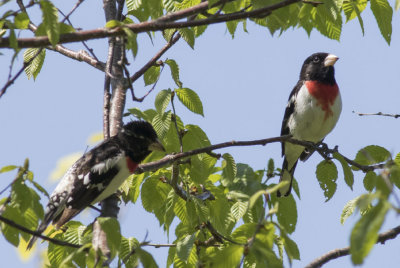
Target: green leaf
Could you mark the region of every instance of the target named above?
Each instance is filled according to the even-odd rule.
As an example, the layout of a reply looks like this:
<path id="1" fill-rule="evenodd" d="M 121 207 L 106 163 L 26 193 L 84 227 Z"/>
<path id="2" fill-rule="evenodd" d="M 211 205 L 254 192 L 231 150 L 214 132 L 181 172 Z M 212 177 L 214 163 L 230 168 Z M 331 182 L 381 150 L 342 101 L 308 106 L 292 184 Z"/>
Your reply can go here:
<path id="1" fill-rule="evenodd" d="M 216 251 L 214 256 L 210 256 L 211 258 L 211 262 L 213 265 L 213 267 L 226 268 L 238 267 L 242 256 L 243 255 L 244 247 L 242 246 L 236 245 L 232 245 L 232 244 L 228 246 L 219 251 Z"/>
<path id="2" fill-rule="evenodd" d="M 205 132 L 199 127 L 195 125 L 187 125 L 184 127 L 188 130 L 187 133 L 183 136 L 182 143 L 183 141 L 184 150 L 187 151 L 203 147 L 210 146 L 211 144 Z"/>
<path id="3" fill-rule="evenodd" d="M 378 237 L 378 233 L 382 225 L 386 215 L 391 205 L 386 200 L 380 200 L 378 204 L 374 207 L 367 213 L 356 223 L 352 231 L 350 239 L 350 249 L 351 257 L 353 264 L 362 264 L 364 259 L 369 253 L 372 248 L 377 241 Z"/>
<path id="4" fill-rule="evenodd" d="M 61 264 L 66 256 L 71 252 L 71 248 L 63 246 L 61 246 L 51 243 L 49 243 L 49 245 L 47 249 L 47 256 L 50 263 L 53 267 L 60 267 Z M 56 234 L 53 238 L 55 239 L 62 240 L 62 234 Z"/>
<path id="5" fill-rule="evenodd" d="M 121 26 L 123 26 L 123 23 L 121 21 L 115 20 L 109 20 L 108 22 L 107 20 L 105 27 L 108 28 L 113 28 Z"/>
<path id="6" fill-rule="evenodd" d="M 60 22 L 59 24 L 60 30 L 60 34 L 71 33 L 76 32 L 76 31 L 71 25 L 63 23 Z"/>
<path id="7" fill-rule="evenodd" d="M 130 268 L 137 267 L 138 265 L 138 256 L 135 254 L 130 254 L 134 251 L 133 250 L 139 247 L 139 241 L 133 237 L 129 238 L 122 237 L 121 241 L 120 254 L 120 259 L 124 260 L 124 262 L 125 266 Z M 129 256 L 128 260 L 125 259 Z"/>
<path id="8" fill-rule="evenodd" d="M 193 247 L 197 234 L 197 232 L 190 235 L 185 236 L 185 237 L 177 242 L 176 249 L 176 253 L 179 258 L 183 261 L 186 262 Z"/>
<path id="9" fill-rule="evenodd" d="M 182 28 L 178 30 L 182 37 L 193 50 L 194 48 L 195 40 L 195 36 L 193 30 L 188 28 Z"/>
<path id="10" fill-rule="evenodd" d="M 354 178 L 353 172 L 352 171 L 348 164 L 343 157 L 343 156 L 336 152 L 334 152 L 333 155 L 333 157 L 339 161 L 342 166 L 344 175 L 344 179 L 346 183 L 350 188 L 352 190 L 353 190 Z"/>
<path id="11" fill-rule="evenodd" d="M 312 11 L 311 11 L 316 29 L 322 34 L 332 39 L 339 41 L 341 33 L 342 25 L 342 19 L 340 11 L 337 6 L 335 6 L 333 1 L 327 1 L 322 5 L 318 5 L 317 7 L 313 7 Z"/>
<path id="12" fill-rule="evenodd" d="M 84 231 L 86 230 L 86 226 L 79 222 L 75 221 L 70 221 L 64 226 L 67 227 L 63 237 L 64 237 L 65 241 L 66 241 L 73 244 L 80 245 L 84 244 Z"/>
<path id="13" fill-rule="evenodd" d="M 116 253 L 119 249 L 121 241 L 121 239 L 120 226 L 118 221 L 116 218 L 108 217 L 98 217 L 97 220 L 100 225 L 102 230 L 105 232 L 107 239 L 107 244 L 111 252 L 112 259 L 114 256 L 115 258 Z"/>
<path id="14" fill-rule="evenodd" d="M 278 221 L 285 229 L 288 233 L 292 233 L 295 231 L 297 222 L 297 207 L 293 195 L 286 196 L 288 197 L 278 199 L 278 208 L 277 217 Z"/>
<path id="15" fill-rule="evenodd" d="M 375 145 L 371 145 L 363 148 L 364 149 L 359 150 L 354 161 L 362 165 L 370 165 L 383 162 L 389 159 L 390 159 L 391 155 L 389 151 L 382 147 Z"/>
<path id="16" fill-rule="evenodd" d="M 328 161 L 324 160 L 325 161 L 320 162 L 317 167 L 316 174 L 318 180 L 321 188 L 324 191 L 325 201 L 326 202 L 330 200 L 336 191 L 337 186 L 336 181 L 338 176 L 338 172 L 336 166 L 332 161 Z"/>
<path id="17" fill-rule="evenodd" d="M 377 181 L 379 179 L 378 175 L 374 172 L 373 171 L 369 171 L 365 176 L 363 181 L 364 187 L 366 190 L 370 192 L 376 187 Z"/>
<path id="18" fill-rule="evenodd" d="M 182 86 L 182 83 L 179 78 L 180 77 L 179 72 L 179 67 L 176 62 L 176 61 L 171 59 L 167 59 L 164 63 L 168 65 L 169 65 L 171 71 L 171 75 L 174 81 L 179 88 L 183 87 Z"/>
<path id="19" fill-rule="evenodd" d="M 284 244 L 286 252 L 289 258 L 292 259 L 300 260 L 300 253 L 297 244 L 291 239 L 286 235 L 283 236 L 284 240 Z"/>
<path id="20" fill-rule="evenodd" d="M 148 69 L 144 74 L 144 81 L 146 86 L 152 84 L 154 84 L 157 80 L 160 74 L 160 66 L 156 65 L 158 66 L 153 66 Z"/>
<path id="21" fill-rule="evenodd" d="M 233 217 L 234 217 L 236 221 L 239 221 L 245 214 L 246 213 L 249 206 L 249 203 L 247 202 L 238 201 L 234 203 L 231 208 L 231 213 Z"/>
<path id="22" fill-rule="evenodd" d="M 371 0 L 370 2 L 370 6 L 372 11 L 374 15 L 381 33 L 383 37 L 390 46 L 392 31 L 392 22 L 393 10 L 392 8 L 389 4 L 387 0 Z"/>
<path id="23" fill-rule="evenodd" d="M 143 173 L 136 176 L 134 176 L 129 192 L 129 196 L 131 201 L 134 203 L 136 203 L 140 193 L 140 186 L 144 179 L 144 173 Z"/>
<path id="24" fill-rule="evenodd" d="M 217 198 L 216 200 L 212 201 L 212 205 L 208 208 L 210 208 L 210 221 L 213 227 L 219 232 L 224 235 L 229 234 L 228 230 L 230 226 L 230 223 L 232 223 L 233 217 L 230 212 L 230 206 L 228 202 L 225 198 Z"/>
<path id="25" fill-rule="evenodd" d="M 366 8 L 368 1 L 366 0 L 353 0 L 351 1 L 345 1 L 342 6 L 346 17 L 346 22 L 347 22 L 357 17 L 364 36 L 364 26 L 362 18 L 360 14 Z"/>
<path id="26" fill-rule="evenodd" d="M 132 50 L 133 57 L 135 58 L 137 54 L 138 50 L 137 35 L 133 31 L 126 27 L 124 27 L 122 28 L 125 33 L 127 38 L 126 49 L 128 49 Z"/>
<path id="27" fill-rule="evenodd" d="M 34 81 L 40 72 L 43 65 L 46 54 L 46 50 L 45 49 L 41 49 L 40 53 L 36 56 L 28 66 L 24 69 L 26 74 L 29 80 L 33 75 Z M 39 52 L 40 48 L 29 48 L 25 50 L 24 55 L 24 62 L 28 62 L 30 60 Z"/>
<path id="28" fill-rule="evenodd" d="M 156 109 L 159 114 L 161 114 L 165 112 L 165 110 L 169 104 L 171 99 L 171 91 L 169 88 L 168 90 L 164 89 L 165 90 L 161 90 L 157 95 L 155 99 L 155 103 L 154 104 Z"/>
<path id="29" fill-rule="evenodd" d="M 59 42 L 60 28 L 58 22 L 58 11 L 57 9 L 50 1 L 46 0 L 42 0 L 40 1 L 40 5 L 42 12 L 42 16 L 43 22 L 46 32 L 47 35 L 51 44 L 54 46 Z"/>
<path id="30" fill-rule="evenodd" d="M 395 10 L 398 11 L 400 7 L 400 0 L 396 0 L 395 5 Z"/>
<path id="31" fill-rule="evenodd" d="M 131 11 L 139 9 L 142 4 L 142 0 L 127 0 L 126 3 L 126 7 L 127 5 L 128 12 Z"/>
<path id="32" fill-rule="evenodd" d="M 12 165 L 7 165 L 9 166 L 5 166 L 0 169 L 0 173 L 10 172 L 11 171 L 16 169 L 17 167 L 18 169 L 18 166 Z"/>
<path id="33" fill-rule="evenodd" d="M 356 197 L 348 202 L 344 207 L 342 211 L 341 217 L 340 220 L 341 224 L 344 224 L 347 218 L 352 215 L 355 209 L 359 199 L 360 199 L 360 197 Z"/>
<path id="34" fill-rule="evenodd" d="M 203 106 L 201 101 L 199 97 L 196 92 L 188 88 L 181 88 L 175 90 L 179 100 L 181 101 L 181 103 L 191 111 L 197 114 L 204 116 L 203 111 Z"/>
<path id="35" fill-rule="evenodd" d="M 22 13 L 18 13 L 14 18 L 14 24 L 17 29 L 27 29 L 30 21 L 29 17 L 26 12 L 20 12 Z"/>
<path id="36" fill-rule="evenodd" d="M 143 267 L 150 268 L 158 268 L 158 266 L 155 261 L 152 255 L 146 251 L 140 248 L 138 248 L 135 253 L 137 254 L 139 258 L 141 263 L 142 263 Z"/>
<path id="37" fill-rule="evenodd" d="M 152 121 L 152 124 L 159 138 L 163 139 L 170 127 L 171 119 L 171 114 L 169 111 L 168 113 L 158 114 L 155 115 Z"/>
<path id="38" fill-rule="evenodd" d="M 224 160 L 222 161 L 223 175 L 223 176 L 231 181 L 232 181 L 236 178 L 237 170 L 236 164 L 234 159 L 229 153 L 225 153 L 222 157 Z"/>

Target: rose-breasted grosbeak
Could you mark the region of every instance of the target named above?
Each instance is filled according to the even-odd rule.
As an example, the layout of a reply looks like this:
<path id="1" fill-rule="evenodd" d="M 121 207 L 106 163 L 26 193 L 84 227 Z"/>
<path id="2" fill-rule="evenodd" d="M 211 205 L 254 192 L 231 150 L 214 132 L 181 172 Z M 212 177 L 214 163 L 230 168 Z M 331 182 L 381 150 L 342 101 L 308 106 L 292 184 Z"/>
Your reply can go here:
<path id="1" fill-rule="evenodd" d="M 156 133 L 151 125 L 144 121 L 133 121 L 123 126 L 120 132 L 116 135 L 104 141 L 85 154 L 70 167 L 51 195 L 45 211 L 45 215 L 43 220 L 36 231 L 43 232 L 52 220 L 57 229 L 70 220 L 88 206 L 100 202 L 117 191 L 117 190 L 127 177 L 134 172 L 140 162 L 144 160 L 153 150 L 166 151 L 158 139 Z M 33 236 L 29 243 L 27 249 L 31 249 L 37 237 Z"/>
<path id="2" fill-rule="evenodd" d="M 300 73 L 300 77 L 298 82 L 292 91 L 289 97 L 282 124 L 281 135 L 286 135 L 291 134 L 295 139 L 313 142 L 322 142 L 326 135 L 332 131 L 336 124 L 341 112 L 342 104 L 338 86 L 337 86 L 334 75 L 334 65 L 338 59 L 336 55 L 325 53 L 315 53 L 308 57 L 304 62 Z M 303 161 L 307 160 L 312 152 L 309 151 L 302 146 L 289 143 L 282 143 L 282 155 L 284 158 L 280 181 L 289 181 L 289 184 L 279 189 L 277 193 L 278 197 L 282 195 L 288 196 L 291 191 L 294 171 L 299 158 Z"/>

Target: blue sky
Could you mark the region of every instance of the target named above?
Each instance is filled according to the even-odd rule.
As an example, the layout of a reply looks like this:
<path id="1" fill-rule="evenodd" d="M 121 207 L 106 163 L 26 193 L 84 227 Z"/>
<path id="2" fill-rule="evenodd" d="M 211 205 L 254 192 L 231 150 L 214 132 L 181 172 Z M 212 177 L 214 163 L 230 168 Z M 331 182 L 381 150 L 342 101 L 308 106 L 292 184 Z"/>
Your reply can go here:
<path id="1" fill-rule="evenodd" d="M 371 11 L 363 12 L 365 26 L 364 37 L 356 20 L 344 25 L 340 42 L 327 39 L 314 31 L 309 39 L 303 29 L 290 30 L 281 36 L 271 37 L 267 30 L 248 24 L 248 33 L 239 30 L 233 41 L 222 25 L 214 25 L 196 41 L 194 50 L 181 40 L 164 57 L 175 59 L 181 68 L 181 79 L 185 87 L 196 90 L 203 102 L 205 117 L 192 114 L 179 104 L 176 111 L 185 123 L 198 124 L 207 132 L 212 144 L 230 140 L 247 140 L 265 138 L 279 135 L 283 115 L 289 93 L 297 82 L 302 62 L 312 53 L 321 51 L 333 53 L 341 58 L 336 65 L 336 79 L 342 94 L 343 106 L 342 114 L 335 129 L 325 140 L 332 147 L 338 145 L 341 153 L 352 159 L 360 148 L 372 144 L 383 146 L 395 155 L 400 151 L 398 140 L 398 119 L 382 117 L 359 117 L 351 111 L 398 113 L 399 89 L 400 35 L 398 14 L 394 13 L 392 43 L 389 47 L 381 36 Z M 89 135 L 102 130 L 102 98 L 104 74 L 86 64 L 71 60 L 48 50 L 44 67 L 35 82 L 23 76 L 14 84 L 0 100 L 0 122 L 2 132 L 0 142 L 0 167 L 11 164 L 20 165 L 28 156 L 36 179 L 51 193 L 55 186 L 48 178 L 60 158 L 68 154 L 86 149 Z M 299 164 L 295 175 L 299 182 L 302 198 L 297 202 L 299 218 L 296 231 L 293 237 L 301 251 L 301 262 L 294 262 L 293 267 L 302 267 L 315 258 L 330 250 L 347 246 L 351 229 L 358 217 L 350 217 L 344 225 L 339 224 L 342 207 L 351 199 L 363 193 L 362 173 L 355 173 L 354 192 L 347 187 L 339 171 L 337 194 L 326 204 L 315 176 L 315 166 L 323 159 L 315 154 L 308 162 Z M 167 243 L 167 237 L 159 227 L 154 216 L 144 211 L 139 204 L 122 206 L 120 216 L 123 235 L 143 240 L 148 230 L 148 239 L 155 243 Z M 264 169 L 269 158 L 274 158 L 277 166 L 281 166 L 280 144 L 255 147 L 230 148 L 218 151 L 231 153 L 237 162 L 247 163 L 256 169 Z M 374 248 L 362 267 L 395 267 L 399 262 L 400 238 Z M 71 17 L 75 25 L 87 29 L 101 27 L 104 23 L 101 6 L 83 4 L 80 11 Z M 158 34 L 151 43 L 146 35 L 140 35 L 139 57 L 130 66 L 131 74 L 139 69 L 165 42 Z M 0 258 L 6 266 L 39 266 L 39 258 L 35 257 L 27 263 L 21 262 L 15 249 L 1 235 L 0 240 Z M 175 87 L 166 68 L 154 92 L 142 104 L 127 100 L 126 108 L 137 107 L 144 110 L 153 107 L 154 98 L 159 90 Z M 6 81 L 11 51 L 2 49 L 0 69 L 1 86 Z M 104 61 L 107 49 L 107 40 L 89 41 L 89 46 L 93 47 L 98 57 Z M 330 262 L 326 267 L 350 267 L 350 257 L 345 257 Z M 399 218 L 391 213 L 384 225 L 382 231 L 398 225 Z M 0 190 L 13 179 L 14 173 L 0 174 Z M 152 250 L 159 264 L 166 263 L 166 250 Z M 138 97 L 147 92 L 141 79 L 135 86 Z M 89 222 L 96 214 L 90 211 L 79 219 Z M 69 11 L 73 3 L 63 3 L 62 11 Z M 81 15 L 88 11 L 93 16 L 89 21 Z M 80 44 L 66 45 L 73 49 L 82 49 Z M 15 68 L 22 65 L 21 54 Z"/>

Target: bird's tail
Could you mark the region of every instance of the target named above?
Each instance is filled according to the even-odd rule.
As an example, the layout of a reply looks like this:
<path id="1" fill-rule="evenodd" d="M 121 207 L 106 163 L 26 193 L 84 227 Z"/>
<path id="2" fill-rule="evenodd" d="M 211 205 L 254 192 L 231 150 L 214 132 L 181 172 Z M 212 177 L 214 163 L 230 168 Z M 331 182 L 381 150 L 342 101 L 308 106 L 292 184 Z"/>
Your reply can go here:
<path id="1" fill-rule="evenodd" d="M 292 187 L 293 175 L 298 161 L 297 160 L 289 171 L 288 167 L 288 163 L 286 158 L 285 156 L 283 163 L 282 169 L 282 173 L 280 178 L 280 182 L 283 181 L 287 181 L 290 183 L 289 184 L 284 186 L 277 191 L 277 197 L 286 196 L 290 195 Z"/>
<path id="2" fill-rule="evenodd" d="M 52 211 L 46 211 L 45 216 L 43 220 L 40 224 L 36 231 L 36 233 L 42 234 L 50 223 L 52 221 L 53 217 L 57 211 L 53 209 Z M 30 250 L 31 249 L 38 238 L 38 236 L 37 235 L 33 235 L 28 244 L 26 250 Z"/>

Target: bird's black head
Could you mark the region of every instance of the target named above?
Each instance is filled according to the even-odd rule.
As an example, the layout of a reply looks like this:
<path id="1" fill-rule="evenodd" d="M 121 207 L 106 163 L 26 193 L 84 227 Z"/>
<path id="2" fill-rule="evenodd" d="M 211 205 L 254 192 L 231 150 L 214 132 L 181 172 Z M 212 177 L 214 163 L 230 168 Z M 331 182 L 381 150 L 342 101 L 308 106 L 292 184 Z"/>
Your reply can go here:
<path id="1" fill-rule="evenodd" d="M 154 129 L 151 124 L 145 121 L 133 121 L 124 125 L 118 135 L 119 139 L 123 145 L 124 149 L 130 158 L 134 161 L 138 163 L 140 162 L 149 155 L 151 151 L 165 151 L 165 150 L 158 138 L 156 133 Z"/>
<path id="2" fill-rule="evenodd" d="M 336 83 L 334 75 L 334 68 L 333 66 L 339 58 L 333 54 L 325 53 L 315 53 L 308 57 L 304 62 L 301 71 L 300 76 L 300 80 L 305 80 L 303 81 L 311 80 L 333 85 Z"/>

